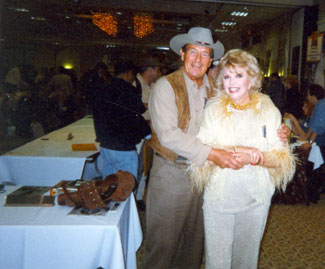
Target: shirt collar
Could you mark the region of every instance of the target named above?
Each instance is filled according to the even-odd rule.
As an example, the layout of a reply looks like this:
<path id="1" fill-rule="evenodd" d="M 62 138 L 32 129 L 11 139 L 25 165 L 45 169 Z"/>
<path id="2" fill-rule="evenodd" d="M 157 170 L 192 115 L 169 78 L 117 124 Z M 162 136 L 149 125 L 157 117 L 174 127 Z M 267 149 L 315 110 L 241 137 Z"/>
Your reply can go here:
<path id="1" fill-rule="evenodd" d="M 185 79 L 186 86 L 197 89 L 198 86 L 197 85 L 194 81 L 189 78 L 188 77 L 185 73 L 183 69 L 184 80 Z M 208 79 L 206 74 L 204 74 L 204 75 L 201 87 L 200 89 L 202 88 L 206 89 L 206 87 L 210 88 L 210 86 L 208 82 Z"/>

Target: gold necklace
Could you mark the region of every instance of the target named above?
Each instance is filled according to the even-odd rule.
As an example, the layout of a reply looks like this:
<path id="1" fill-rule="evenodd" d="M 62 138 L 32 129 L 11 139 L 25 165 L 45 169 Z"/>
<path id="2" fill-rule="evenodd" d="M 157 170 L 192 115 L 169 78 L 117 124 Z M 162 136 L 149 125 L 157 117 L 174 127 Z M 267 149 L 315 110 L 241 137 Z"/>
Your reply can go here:
<path id="1" fill-rule="evenodd" d="M 231 105 L 234 109 L 239 110 L 246 110 L 249 105 L 250 107 L 250 102 L 248 102 L 248 103 L 244 105 L 236 104 L 231 101 Z"/>

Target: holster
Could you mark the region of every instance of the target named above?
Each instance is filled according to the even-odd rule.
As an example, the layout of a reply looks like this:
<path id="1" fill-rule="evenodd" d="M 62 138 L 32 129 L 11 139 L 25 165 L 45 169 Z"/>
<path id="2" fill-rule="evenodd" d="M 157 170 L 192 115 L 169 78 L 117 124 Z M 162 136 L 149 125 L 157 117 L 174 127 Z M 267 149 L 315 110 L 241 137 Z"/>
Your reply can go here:
<path id="1" fill-rule="evenodd" d="M 103 181 L 99 180 L 93 180 L 83 183 L 78 187 L 77 191 L 72 192 L 68 191 L 63 184 L 63 189 L 64 193 L 58 196 L 58 204 L 64 206 L 68 206 L 88 209 L 92 210 L 106 207 L 110 201 L 115 201 L 120 202 L 126 200 L 135 187 L 135 179 L 133 175 L 129 172 L 120 170 L 117 173 L 107 176 Z"/>

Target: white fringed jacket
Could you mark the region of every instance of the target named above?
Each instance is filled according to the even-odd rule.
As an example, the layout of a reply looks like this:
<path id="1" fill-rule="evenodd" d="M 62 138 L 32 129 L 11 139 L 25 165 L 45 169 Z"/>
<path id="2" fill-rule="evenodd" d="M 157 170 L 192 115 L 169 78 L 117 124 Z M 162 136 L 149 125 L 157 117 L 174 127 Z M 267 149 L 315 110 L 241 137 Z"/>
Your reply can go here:
<path id="1" fill-rule="evenodd" d="M 200 190 L 205 189 L 204 198 L 206 200 L 218 201 L 226 199 L 228 204 L 234 203 L 233 206 L 237 207 L 241 200 L 245 200 L 243 207 L 247 207 L 253 201 L 259 204 L 269 204 L 275 188 L 284 189 L 293 176 L 295 171 L 295 157 L 290 150 L 288 146 L 283 144 L 279 139 L 277 132 L 281 124 L 281 115 L 268 96 L 255 91 L 250 93 L 251 100 L 249 107 L 245 110 L 236 110 L 232 108 L 230 98 L 223 92 L 218 96 L 210 99 L 205 110 L 204 118 L 199 132 L 198 137 L 202 142 L 215 148 L 225 148 L 237 146 L 245 146 L 258 148 L 264 155 L 265 159 L 274 161 L 276 168 L 266 168 L 259 165 L 247 165 L 239 170 L 235 170 L 227 168 L 223 169 L 215 165 L 211 161 L 206 161 L 201 168 L 191 162 L 188 170 L 194 185 Z"/>

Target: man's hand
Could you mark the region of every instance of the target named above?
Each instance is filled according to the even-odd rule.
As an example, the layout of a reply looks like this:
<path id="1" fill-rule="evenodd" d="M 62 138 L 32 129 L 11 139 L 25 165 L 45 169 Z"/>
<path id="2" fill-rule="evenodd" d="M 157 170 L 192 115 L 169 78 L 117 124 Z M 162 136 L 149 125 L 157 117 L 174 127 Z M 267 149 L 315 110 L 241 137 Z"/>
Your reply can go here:
<path id="1" fill-rule="evenodd" d="M 278 136 L 283 143 L 285 143 L 289 141 L 291 131 L 286 125 L 282 123 L 280 128 L 279 128 L 277 132 Z"/>
<path id="2" fill-rule="evenodd" d="M 227 150 L 211 148 L 213 149 L 209 152 L 208 160 L 213 162 L 218 166 L 222 168 L 229 168 L 237 170 L 243 167 L 245 165 L 240 162 L 240 161 L 235 159 L 235 158 L 231 153 L 226 151 Z"/>

